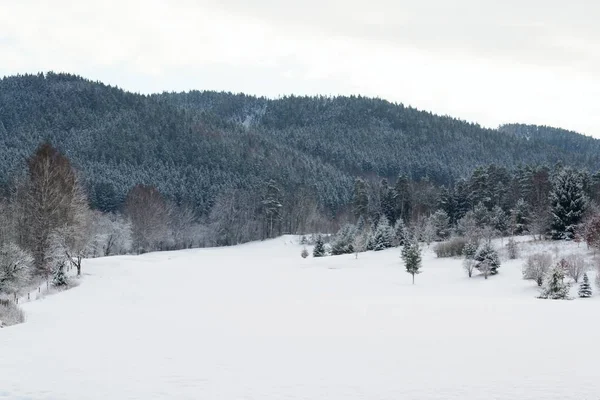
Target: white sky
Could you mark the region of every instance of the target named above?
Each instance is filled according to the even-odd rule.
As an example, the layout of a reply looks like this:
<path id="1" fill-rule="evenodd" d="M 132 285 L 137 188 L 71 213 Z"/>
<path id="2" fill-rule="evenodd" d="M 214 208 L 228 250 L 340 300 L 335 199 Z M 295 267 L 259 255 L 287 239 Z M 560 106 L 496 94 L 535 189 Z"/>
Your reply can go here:
<path id="1" fill-rule="evenodd" d="M 142 93 L 199 89 L 223 90 L 275 97 L 286 94 L 360 94 L 379 97 L 494 127 L 501 123 L 518 122 L 557 126 L 600 137 L 600 3 L 596 0 L 368 0 L 307 0 L 300 2 L 277 0 L 103 0 L 89 1 L 0 0 L 0 75 L 54 70 L 74 73 Z"/>

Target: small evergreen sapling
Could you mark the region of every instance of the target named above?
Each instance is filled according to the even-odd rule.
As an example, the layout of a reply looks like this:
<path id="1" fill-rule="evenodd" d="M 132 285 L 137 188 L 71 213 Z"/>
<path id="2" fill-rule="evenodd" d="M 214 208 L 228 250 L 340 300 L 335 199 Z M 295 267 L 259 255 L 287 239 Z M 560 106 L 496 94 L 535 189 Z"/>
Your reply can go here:
<path id="1" fill-rule="evenodd" d="M 588 298 L 592 296 L 592 289 L 588 278 L 587 273 L 584 273 L 582 282 L 580 285 L 578 292 L 579 297 L 584 298 Z"/>
<path id="2" fill-rule="evenodd" d="M 420 273 L 421 263 L 421 250 L 417 241 L 413 241 L 406 244 L 405 245 L 402 250 L 402 257 L 405 264 L 406 272 L 412 275 L 412 283 L 414 284 L 415 275 Z"/>
<path id="3" fill-rule="evenodd" d="M 556 263 L 548 272 L 544 280 L 544 281 L 539 298 L 544 299 L 569 299 L 569 285 L 564 282 L 565 275 L 564 270 L 560 263 Z"/>
<path id="4" fill-rule="evenodd" d="M 63 261 L 59 261 L 56 266 L 53 273 L 53 280 L 52 284 L 56 287 L 64 287 L 68 285 L 68 278 L 65 271 L 65 262 Z"/>
<path id="5" fill-rule="evenodd" d="M 318 235 L 316 239 L 315 245 L 313 251 L 313 257 L 324 257 L 326 254 L 325 247 L 323 239 L 321 235 Z"/>
<path id="6" fill-rule="evenodd" d="M 479 269 L 484 275 L 485 279 L 487 279 L 489 275 L 496 275 L 500 266 L 500 260 L 497 251 L 493 247 L 490 242 L 486 242 L 481 246 L 480 246 L 475 255 L 474 258 L 476 262 L 475 268 Z"/>

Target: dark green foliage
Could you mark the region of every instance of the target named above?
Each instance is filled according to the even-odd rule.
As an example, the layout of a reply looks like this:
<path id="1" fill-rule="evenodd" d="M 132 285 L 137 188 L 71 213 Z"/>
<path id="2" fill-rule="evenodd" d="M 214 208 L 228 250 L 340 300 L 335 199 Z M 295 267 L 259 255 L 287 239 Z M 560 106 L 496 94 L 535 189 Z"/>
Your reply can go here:
<path id="1" fill-rule="evenodd" d="M 564 282 L 565 274 L 562 266 L 558 263 L 550 269 L 545 277 L 541 290 L 539 298 L 544 299 L 569 299 L 569 285 Z"/>
<path id="2" fill-rule="evenodd" d="M 587 273 L 584 273 L 582 282 L 580 285 L 578 292 L 579 297 L 584 298 L 588 298 L 592 296 L 592 290 Z"/>
<path id="3" fill-rule="evenodd" d="M 586 202 L 581 176 L 578 172 L 571 169 L 564 169 L 557 174 L 553 182 L 553 188 L 550 194 L 551 209 L 552 215 L 551 230 L 552 238 L 556 240 L 565 239 L 570 240 L 574 238 L 577 225 L 581 222 Z"/>
<path id="4" fill-rule="evenodd" d="M 354 252 L 354 240 L 357 233 L 356 228 L 352 225 L 344 225 L 338 232 L 335 236 L 331 244 L 331 251 L 332 255 L 350 254 Z"/>
<path id="5" fill-rule="evenodd" d="M 420 273 L 421 263 L 421 250 L 417 241 L 410 241 L 403 247 L 401 255 L 403 260 L 405 264 L 406 272 L 412 275 L 412 283 L 414 284 L 415 275 Z"/>
<path id="6" fill-rule="evenodd" d="M 393 247 L 395 235 L 394 230 L 390 225 L 386 217 L 382 215 L 373 236 L 373 245 L 372 243 L 373 250 L 378 251 Z"/>
<path id="7" fill-rule="evenodd" d="M 65 262 L 61 260 L 57 264 L 54 269 L 53 274 L 53 279 L 52 284 L 56 287 L 64 287 L 68 285 L 68 278 L 66 274 Z"/>
<path id="8" fill-rule="evenodd" d="M 313 249 L 313 257 L 324 257 L 326 254 L 325 245 L 323 239 L 321 235 L 318 235 L 316 239 L 314 248 Z"/>
<path id="9" fill-rule="evenodd" d="M 485 242 L 484 244 L 480 246 L 475 255 L 474 259 L 476 262 L 475 268 L 479 269 L 487 278 L 487 274 L 494 275 L 498 273 L 498 269 L 500 266 L 500 261 L 499 256 L 497 252 L 494 248 L 489 242 Z M 487 270 L 483 271 L 484 267 Z"/>
<path id="10" fill-rule="evenodd" d="M 525 200 L 521 198 L 517 202 L 512 212 L 512 221 L 514 229 L 514 235 L 520 235 L 529 232 L 530 218 L 530 214 L 529 207 Z"/>
<path id="11" fill-rule="evenodd" d="M 354 183 L 353 198 L 353 207 L 354 213 L 357 218 L 363 218 L 363 222 L 368 213 L 368 209 L 369 201 L 367 187 L 365 182 L 363 179 L 357 178 Z"/>

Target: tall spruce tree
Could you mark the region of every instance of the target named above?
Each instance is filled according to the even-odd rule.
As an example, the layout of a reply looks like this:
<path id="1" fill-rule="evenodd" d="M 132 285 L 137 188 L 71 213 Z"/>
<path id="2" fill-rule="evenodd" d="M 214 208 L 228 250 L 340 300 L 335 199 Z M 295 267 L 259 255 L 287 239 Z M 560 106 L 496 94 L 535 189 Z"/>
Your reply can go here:
<path id="1" fill-rule="evenodd" d="M 386 216 L 382 215 L 379 220 L 378 224 L 373 237 L 373 250 L 378 251 L 386 249 L 392 247 L 394 242 L 395 234 L 393 229 L 390 225 Z"/>
<path id="2" fill-rule="evenodd" d="M 519 235 L 529 232 L 530 216 L 529 206 L 528 205 L 523 198 L 522 198 L 517 201 L 512 211 L 512 215 L 513 233 Z"/>
<path id="3" fill-rule="evenodd" d="M 569 285 L 564 282 L 565 274 L 564 270 L 560 263 L 557 263 L 549 270 L 544 280 L 539 298 L 544 299 L 569 299 Z"/>
<path id="4" fill-rule="evenodd" d="M 361 178 L 356 178 L 354 185 L 353 198 L 352 202 L 354 215 L 355 215 L 357 219 L 361 217 L 366 218 L 368 212 L 369 200 L 367 186 L 365 181 Z"/>
<path id="5" fill-rule="evenodd" d="M 554 178 L 552 190 L 550 194 L 550 200 L 552 217 L 551 226 L 551 234 L 553 239 L 558 240 L 564 239 L 569 240 L 574 238 L 577 225 L 581 222 L 586 203 L 586 200 L 580 175 L 575 171 L 569 168 L 561 169 Z"/>

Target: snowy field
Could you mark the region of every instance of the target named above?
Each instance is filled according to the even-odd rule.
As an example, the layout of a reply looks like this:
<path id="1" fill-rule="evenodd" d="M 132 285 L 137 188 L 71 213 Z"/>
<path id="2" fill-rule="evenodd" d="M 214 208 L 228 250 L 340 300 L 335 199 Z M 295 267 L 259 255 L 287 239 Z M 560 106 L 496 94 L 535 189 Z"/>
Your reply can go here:
<path id="1" fill-rule="evenodd" d="M 536 283 L 520 279 L 523 260 L 504 261 L 498 276 L 467 278 L 458 259 L 437 259 L 429 249 L 423 254 L 423 272 L 413 285 L 401 262 L 399 249 L 361 254 L 357 260 L 351 255 L 315 259 L 299 257 L 301 247 L 289 237 L 228 248 L 195 250 L 86 260 L 83 281 L 79 287 L 26 304 L 27 323 L 0 330 L 0 399 L 112 400 L 117 399 L 216 399 L 289 400 L 294 399 L 373 400 L 423 399 L 600 400 L 600 298 L 595 287 L 594 298 L 568 301 L 538 300 Z M 585 245 L 561 244 L 561 251 L 586 252 Z"/>

